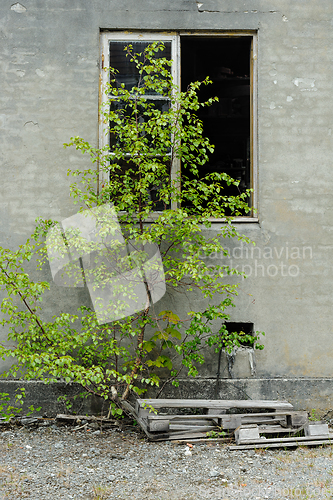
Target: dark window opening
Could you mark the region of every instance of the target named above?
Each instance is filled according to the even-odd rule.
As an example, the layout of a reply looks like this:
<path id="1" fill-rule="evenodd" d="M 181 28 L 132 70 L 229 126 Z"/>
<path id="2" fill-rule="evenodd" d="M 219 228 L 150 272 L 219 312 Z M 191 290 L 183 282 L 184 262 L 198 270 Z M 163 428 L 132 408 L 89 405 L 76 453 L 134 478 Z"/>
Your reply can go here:
<path id="1" fill-rule="evenodd" d="M 219 102 L 214 103 L 211 107 L 205 107 L 197 112 L 204 125 L 204 133 L 215 147 L 215 151 L 209 156 L 209 163 L 201 167 L 201 177 L 212 172 L 225 172 L 239 182 L 239 186 L 225 186 L 223 194 L 227 196 L 236 195 L 251 187 L 251 142 L 250 138 L 251 118 L 250 110 L 251 106 L 250 92 L 251 86 L 250 74 L 251 37 L 232 37 L 228 38 L 218 37 L 213 38 L 184 36 L 181 40 L 181 88 L 184 92 L 191 81 L 202 81 L 205 77 L 209 76 L 213 83 L 201 89 L 199 96 L 202 101 L 214 96 L 219 97 Z M 252 200 L 248 199 L 249 205 Z"/>
<path id="2" fill-rule="evenodd" d="M 228 332 L 231 333 L 237 332 L 238 333 L 243 332 L 247 335 L 251 335 L 252 337 L 254 330 L 254 324 L 249 322 L 226 322 L 225 325 L 227 329 Z M 254 344 L 248 341 L 243 341 L 243 343 L 240 339 L 240 345 L 244 347 L 252 347 Z"/>

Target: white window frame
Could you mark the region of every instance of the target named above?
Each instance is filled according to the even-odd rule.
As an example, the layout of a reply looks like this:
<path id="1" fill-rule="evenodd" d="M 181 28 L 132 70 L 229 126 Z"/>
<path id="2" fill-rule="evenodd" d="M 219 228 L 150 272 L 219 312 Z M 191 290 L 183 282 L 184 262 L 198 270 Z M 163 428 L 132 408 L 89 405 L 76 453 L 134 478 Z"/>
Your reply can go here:
<path id="1" fill-rule="evenodd" d="M 103 111 L 107 111 L 105 102 L 105 95 L 104 90 L 106 85 L 109 81 L 109 72 L 105 69 L 109 67 L 110 55 L 109 51 L 110 41 L 123 41 L 129 43 L 135 41 L 156 41 L 171 42 L 172 75 L 174 83 L 180 88 L 181 81 L 180 52 L 181 38 L 188 36 L 197 36 L 210 38 L 217 37 L 252 37 L 251 54 L 251 79 L 250 106 L 251 122 L 250 126 L 251 158 L 250 162 L 251 168 L 252 205 L 256 212 L 248 216 L 236 217 L 234 222 L 258 222 L 258 149 L 257 124 L 258 120 L 257 105 L 257 84 L 258 46 L 257 31 L 241 31 L 227 32 L 223 31 L 215 32 L 150 32 L 128 31 L 124 32 L 114 31 L 102 31 L 100 37 L 100 74 L 99 97 L 99 147 L 102 148 L 108 145 L 108 134 L 105 134 L 102 116 Z M 180 164 L 177 160 L 171 167 L 171 178 L 175 178 L 180 169 Z M 104 171 L 99 174 L 99 186 L 107 181 L 105 172 Z M 223 222 L 223 219 L 210 219 L 214 222 Z M 176 205 L 172 204 L 171 208 L 176 208 Z"/>

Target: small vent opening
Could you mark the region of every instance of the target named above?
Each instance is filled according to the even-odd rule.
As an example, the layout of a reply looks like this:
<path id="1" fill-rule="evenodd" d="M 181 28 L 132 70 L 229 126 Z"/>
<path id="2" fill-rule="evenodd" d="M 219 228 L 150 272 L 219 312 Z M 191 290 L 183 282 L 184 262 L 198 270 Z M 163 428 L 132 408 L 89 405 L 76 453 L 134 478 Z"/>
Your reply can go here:
<path id="1" fill-rule="evenodd" d="M 250 322 L 226 322 L 225 325 L 229 333 L 236 332 L 238 333 L 243 332 L 248 335 L 249 335 L 253 336 L 254 328 L 254 324 Z M 244 341 L 244 342 L 240 341 L 240 344 L 244 347 L 252 347 L 253 345 L 252 343 L 248 341 Z"/>

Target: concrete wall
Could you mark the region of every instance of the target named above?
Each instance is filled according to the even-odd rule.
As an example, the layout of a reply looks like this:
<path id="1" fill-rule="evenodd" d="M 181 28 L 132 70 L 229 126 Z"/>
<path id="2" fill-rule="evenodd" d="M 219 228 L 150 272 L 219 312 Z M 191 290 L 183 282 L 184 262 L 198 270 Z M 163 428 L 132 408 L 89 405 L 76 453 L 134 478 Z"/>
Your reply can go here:
<path id="1" fill-rule="evenodd" d="M 74 135 L 79 135 L 96 145 L 98 138 L 99 38 L 101 29 L 184 30 L 258 30 L 258 106 L 259 222 L 239 224 L 239 230 L 254 240 L 257 246 L 252 253 L 235 242 L 228 243 L 234 263 L 250 275 L 240 283 L 237 309 L 232 311 L 232 321 L 252 321 L 257 330 L 266 331 L 265 350 L 256 355 L 257 377 L 331 377 L 333 367 L 332 256 L 333 243 L 332 204 L 332 164 L 333 8 L 332 0 L 313 0 L 307 3 L 296 0 L 207 0 L 124 0 L 22 0 L 22 4 L 9 0 L 2 0 L 0 7 L 0 150 L 1 172 L 0 197 L 0 245 L 14 248 L 32 232 L 36 216 L 63 220 L 77 211 L 68 197 L 67 169 L 89 165 L 89 159 L 61 145 Z M 80 300 L 76 291 L 53 287 L 47 302 L 47 313 L 51 314 L 72 300 L 72 311 Z M 250 377 L 247 355 L 240 354 L 234 368 L 235 376 Z M 215 377 L 217 358 L 214 354 L 201 373 L 208 378 Z M 185 302 L 178 305 L 178 311 L 183 314 L 191 305 Z M 216 223 L 211 231 L 219 230 Z"/>

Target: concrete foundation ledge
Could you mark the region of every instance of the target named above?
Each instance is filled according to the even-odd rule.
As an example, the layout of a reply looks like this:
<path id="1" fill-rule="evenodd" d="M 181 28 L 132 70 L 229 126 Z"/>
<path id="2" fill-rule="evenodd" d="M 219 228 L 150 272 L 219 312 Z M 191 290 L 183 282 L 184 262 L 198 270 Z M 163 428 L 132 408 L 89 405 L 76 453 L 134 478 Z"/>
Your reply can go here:
<path id="1" fill-rule="evenodd" d="M 53 417 L 58 413 L 65 413 L 86 414 L 90 415 L 100 413 L 103 408 L 103 403 L 100 398 L 92 396 L 85 398 L 76 397 L 83 391 L 78 384 L 68 384 L 60 382 L 49 384 L 36 380 L 25 381 L 17 380 L 0 380 L 0 393 L 9 394 L 11 399 L 10 403 L 13 404 L 15 400 L 15 394 L 20 393 L 19 389 L 24 387 L 26 396 L 20 414 L 23 415 L 27 413 L 31 404 L 36 408 L 41 407 L 40 412 L 33 412 L 33 415 Z M 66 394 L 72 405 L 71 411 L 67 409 L 64 401 L 58 400 Z M 104 406 L 104 412 L 106 412 L 107 404 L 105 401 Z M 0 399 L 0 405 L 3 404 Z"/>
<path id="2" fill-rule="evenodd" d="M 316 410 L 317 415 L 323 416 L 331 412 L 333 418 L 333 378 L 265 378 L 221 379 L 216 389 L 216 379 L 200 378 L 180 380 L 179 387 L 175 387 L 168 383 L 160 397 L 167 398 L 219 399 L 247 399 L 286 400 L 294 405 L 295 410 Z M 8 393 L 13 404 L 16 391 L 21 388 L 25 388 L 26 396 L 21 414 L 26 414 L 30 405 L 43 408 L 36 415 L 46 415 L 50 417 L 54 416 L 58 413 L 68 413 L 64 404 L 58 398 L 67 394 L 73 406 L 70 412 L 84 414 L 98 414 L 107 412 L 108 404 L 93 396 L 83 399 L 79 398 L 74 399 L 80 392 L 80 386 L 76 384 L 67 384 L 60 382 L 48 384 L 38 381 L 0 380 L 0 393 Z M 150 388 L 145 397 L 155 397 L 157 392 L 155 388 Z"/>

